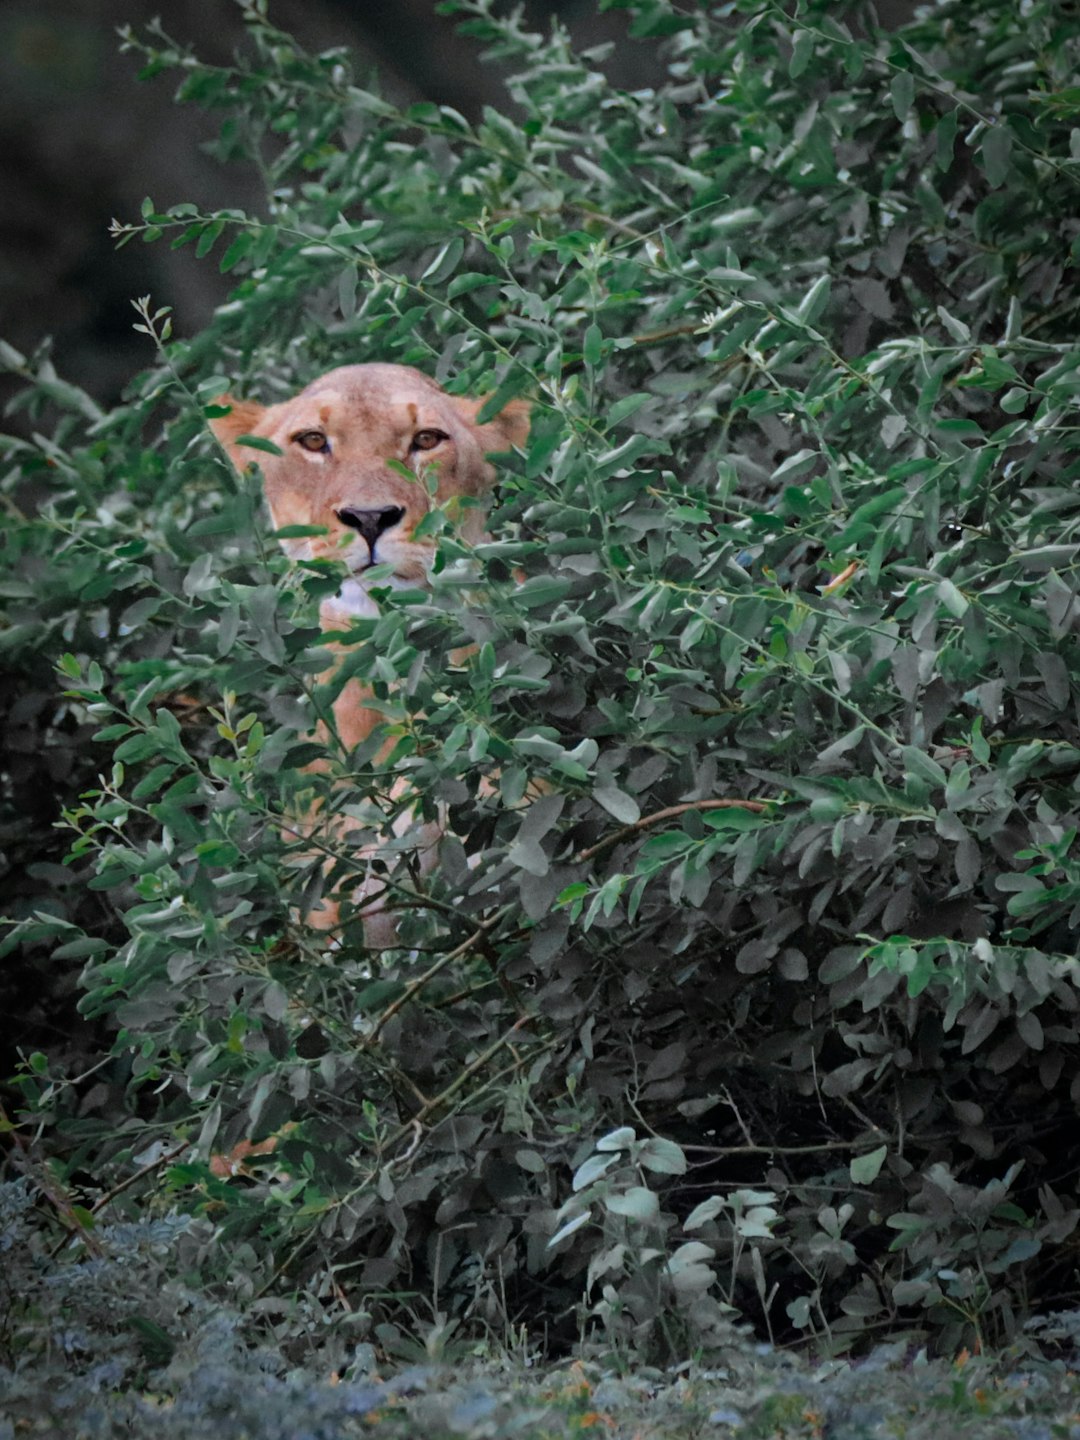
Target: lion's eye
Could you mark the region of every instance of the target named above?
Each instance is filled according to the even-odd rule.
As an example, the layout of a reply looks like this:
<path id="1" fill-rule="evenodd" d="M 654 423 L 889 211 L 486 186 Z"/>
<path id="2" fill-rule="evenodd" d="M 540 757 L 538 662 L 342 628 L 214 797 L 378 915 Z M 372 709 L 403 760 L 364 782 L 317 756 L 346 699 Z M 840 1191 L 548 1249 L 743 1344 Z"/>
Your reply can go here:
<path id="1" fill-rule="evenodd" d="M 413 437 L 410 448 L 415 451 L 430 451 L 449 438 L 446 433 L 436 429 L 425 429 L 417 432 Z"/>
<path id="2" fill-rule="evenodd" d="M 316 453 L 329 453 L 330 447 L 328 438 L 323 431 L 313 429 L 301 432 L 293 436 L 293 441 L 309 452 Z"/>

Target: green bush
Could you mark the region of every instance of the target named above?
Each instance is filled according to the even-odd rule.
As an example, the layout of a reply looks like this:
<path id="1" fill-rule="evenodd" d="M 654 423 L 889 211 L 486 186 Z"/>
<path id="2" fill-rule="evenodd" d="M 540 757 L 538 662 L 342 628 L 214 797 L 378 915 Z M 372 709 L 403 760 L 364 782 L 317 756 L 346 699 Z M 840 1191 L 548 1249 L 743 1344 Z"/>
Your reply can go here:
<path id="1" fill-rule="evenodd" d="M 180 82 L 178 99 L 221 110 L 220 157 L 258 165 L 268 184 L 263 216 L 153 204 L 116 238 L 191 246 L 237 277 L 232 297 L 200 335 L 173 336 L 166 307 L 139 306 L 157 360 L 107 415 L 42 364 L 5 352 L 44 435 L 8 442 L 4 655 L 72 776 L 102 775 L 63 812 L 81 885 L 28 890 L 9 938 L 50 974 L 84 965 L 82 1011 L 117 1027 L 110 1088 L 94 1093 L 42 1054 L 17 1079 L 25 1127 L 44 1125 L 58 1175 L 89 1198 L 140 1175 L 109 1201 L 113 1214 L 185 1210 L 215 1225 L 202 1273 L 241 1300 L 290 1293 L 386 1347 L 419 1312 L 472 1334 L 532 1333 L 666 1356 L 717 1339 L 735 1312 L 774 1337 L 808 1334 L 831 1346 L 900 1329 L 942 1348 L 1013 1338 L 1025 1313 L 1071 1293 L 1078 1037 L 1077 676 L 1077 292 L 1080 20 L 1050 0 L 945 2 L 887 34 L 866 7 L 740 0 L 716 13 L 655 0 L 628 5 L 631 35 L 664 48 L 663 82 L 629 94 L 605 80 L 604 57 L 494 14 L 490 0 L 451 0 L 487 53 L 514 67 L 508 111 L 474 121 L 432 103 L 401 110 L 352 82 L 344 54 L 304 55 L 247 0 L 251 50 L 234 68 L 208 67 L 158 29 L 125 43 Z M 354 625 L 345 670 L 371 686 L 390 720 L 351 755 L 310 738 L 332 695 L 315 615 L 340 578 L 329 561 L 289 568 L 260 520 L 257 477 L 237 480 L 205 424 L 223 389 L 273 402 L 337 363 L 377 360 L 416 365 L 458 392 L 534 402 L 528 452 L 504 464 L 488 542 L 471 551 L 447 531 L 431 592 L 386 593 L 380 618 Z M 328 885 L 345 897 L 366 861 L 328 824 L 313 852 L 282 824 L 317 795 L 372 844 L 400 909 L 400 950 L 370 954 L 354 921 L 333 950 L 303 921 Z M 421 883 L 391 822 L 406 806 L 447 823 L 440 870 Z M 42 708 L 42 663 L 60 654 L 64 704 Z"/>

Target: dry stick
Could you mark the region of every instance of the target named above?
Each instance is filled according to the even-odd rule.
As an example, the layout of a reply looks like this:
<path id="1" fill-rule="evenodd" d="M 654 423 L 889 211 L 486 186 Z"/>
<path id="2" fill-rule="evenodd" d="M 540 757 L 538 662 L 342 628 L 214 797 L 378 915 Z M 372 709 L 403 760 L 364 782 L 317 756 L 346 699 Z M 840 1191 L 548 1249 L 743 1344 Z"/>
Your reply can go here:
<path id="1" fill-rule="evenodd" d="M 630 339 L 634 345 L 648 345 L 661 343 L 697 332 L 704 328 L 704 323 L 700 318 L 694 321 L 661 328 L 651 332 L 645 332 L 633 335 Z"/>
<path id="2" fill-rule="evenodd" d="M 413 1142 L 405 1158 L 411 1157 L 420 1143 L 423 1122 L 434 1110 L 448 1100 L 502 1048 L 510 1043 L 515 1033 L 533 1017 L 523 1016 L 498 1040 L 457 1076 L 453 1082 L 405 1123 L 384 1142 L 383 1151 L 395 1145 L 407 1135 L 413 1136 Z M 262 1298 L 305 1249 L 311 1238 L 310 1234 L 304 1234 L 257 1293 L 255 1299 Z"/>
<path id="3" fill-rule="evenodd" d="M 800 1146 L 768 1145 L 749 1144 L 736 1146 L 713 1146 L 686 1144 L 681 1147 L 685 1150 L 714 1157 L 757 1154 L 770 1155 L 792 1155 L 813 1154 L 835 1151 L 865 1150 L 880 1145 L 880 1139 L 855 1141 L 836 1141 Z"/>
<path id="4" fill-rule="evenodd" d="M 875 1126 L 878 1138 L 874 1140 L 842 1141 L 832 1141 L 800 1146 L 764 1145 L 754 1143 L 732 1146 L 711 1146 L 686 1143 L 680 1147 L 685 1151 L 716 1157 L 757 1154 L 774 1155 L 797 1155 L 836 1151 L 862 1150 L 879 1144 L 884 1132 Z M 641 1123 L 653 1136 L 658 1134 L 642 1115 L 635 1104 L 631 1101 L 631 1107 Z M 739 1120 L 740 1126 L 745 1133 L 749 1133 Z M 735 1108 L 729 1097 L 728 1103 Z"/>
<path id="5" fill-rule="evenodd" d="M 501 1083 L 504 1078 L 522 1069 L 524 1065 L 533 1059 L 537 1053 L 554 1049 L 558 1042 L 554 1038 L 540 1043 L 536 1049 L 531 1049 L 526 1055 L 516 1055 L 514 1062 L 491 1075 L 487 1081 L 474 1092 L 473 1099 L 488 1092 Z M 411 1151 L 393 1163 L 397 1164 L 410 1157 Z"/>
<path id="6" fill-rule="evenodd" d="M 715 799 L 687 802 L 664 808 L 620 829 L 579 853 L 574 858 L 576 863 L 582 863 L 639 831 L 668 819 L 674 818 L 688 812 L 724 809 L 740 809 L 756 813 L 765 813 L 769 808 L 768 803 L 752 800 Z"/>
<path id="7" fill-rule="evenodd" d="M 190 1147 L 191 1141 L 185 1140 L 172 1150 L 164 1153 L 156 1159 L 148 1163 L 120 1182 L 98 1199 L 91 1208 L 91 1213 L 96 1214 L 120 1194 L 157 1169 L 169 1163 Z"/>
<path id="8" fill-rule="evenodd" d="M 452 962 L 467 953 L 489 933 L 508 911 L 510 907 L 504 907 L 488 921 L 481 921 L 473 934 L 453 950 L 442 956 L 422 974 L 408 984 L 402 994 L 383 1011 L 371 1032 L 365 1039 L 361 1049 L 368 1049 L 375 1043 L 386 1023 L 408 1003 L 419 991 Z"/>
<path id="9" fill-rule="evenodd" d="M 395 1144 L 418 1125 L 422 1124 L 432 1112 L 453 1097 L 467 1082 L 471 1077 L 484 1067 L 499 1050 L 510 1044 L 515 1034 L 534 1017 L 522 1016 L 511 1028 L 456 1077 L 454 1081 L 384 1142 L 387 1148 Z"/>
<path id="10" fill-rule="evenodd" d="M 47 1166 L 39 1163 L 33 1158 L 28 1142 L 8 1116 L 4 1107 L 0 1103 L 0 1120 L 22 1160 L 26 1175 L 53 1207 L 57 1213 L 71 1228 L 70 1233 L 63 1236 L 52 1249 L 50 1257 L 55 1256 L 73 1234 L 79 1234 L 91 1255 L 99 1256 L 103 1253 L 100 1244 L 90 1229 L 78 1215 L 75 1203 L 66 1189 L 53 1178 Z"/>
<path id="11" fill-rule="evenodd" d="M 347 1030 L 331 1012 L 314 1006 L 308 1006 L 308 1010 L 313 1020 L 330 1034 L 342 1038 L 345 1043 L 363 1053 L 366 1048 L 366 1038 L 361 1038 L 358 1043 L 352 1032 Z M 389 1056 L 384 1053 L 380 1058 L 391 1084 L 398 1080 L 410 1090 L 415 1101 L 422 1105 L 428 1103 L 428 1098 L 411 1077 Z"/>
<path id="12" fill-rule="evenodd" d="M 701 331 L 704 327 L 703 319 L 698 318 L 693 321 L 661 328 L 653 331 L 636 334 L 630 337 L 630 343 L 636 346 L 648 346 L 666 343 Z M 584 361 L 580 358 L 572 358 L 564 361 L 561 369 L 564 375 L 581 369 Z"/>

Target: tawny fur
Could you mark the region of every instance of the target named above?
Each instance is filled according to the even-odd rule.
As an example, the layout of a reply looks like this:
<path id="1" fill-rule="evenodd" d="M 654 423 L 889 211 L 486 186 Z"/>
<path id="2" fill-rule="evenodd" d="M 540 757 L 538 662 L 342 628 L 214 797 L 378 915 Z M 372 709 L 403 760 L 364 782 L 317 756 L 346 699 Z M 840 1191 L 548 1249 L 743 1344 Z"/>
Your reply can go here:
<path id="1" fill-rule="evenodd" d="M 378 614 L 365 586 L 365 574 L 375 564 L 393 566 L 392 578 L 378 583 L 414 587 L 425 583 L 435 553 L 432 538 L 414 538 L 413 530 L 433 505 L 426 481 L 433 466 L 437 479 L 434 501 L 454 517 L 463 537 L 475 543 L 483 537 L 483 509 L 456 505 L 461 498 L 483 499 L 494 481 L 494 470 L 485 455 L 523 444 L 529 431 L 528 406 L 515 400 L 491 421 L 479 426 L 475 418 L 485 401 L 447 395 L 432 379 L 409 367 L 387 364 L 343 366 L 322 376 L 289 400 L 268 407 L 224 395 L 217 403 L 232 408 L 210 424 L 239 470 L 257 461 L 263 473 L 266 498 L 275 530 L 297 525 L 326 527 L 326 535 L 283 540 L 283 547 L 293 559 L 328 557 L 343 561 L 351 574 L 337 595 L 323 603 L 319 616 L 326 632 L 344 629 L 358 616 Z M 366 739 L 384 717 L 367 703 L 372 694 L 354 679 L 343 688 L 333 707 L 335 728 L 344 747 L 351 749 Z M 364 909 L 366 941 L 373 946 L 393 943 L 393 922 L 375 901 Z M 355 527 L 358 513 L 402 511 L 372 542 Z M 245 434 L 271 440 L 282 452 L 280 457 L 236 443 Z M 338 926 L 337 905 L 326 904 L 314 919 L 320 929 Z M 439 836 L 427 826 L 417 838 L 423 854 L 433 857 Z M 325 451 L 307 448 L 318 436 L 325 437 Z M 391 466 L 393 460 L 412 472 L 412 479 Z"/>

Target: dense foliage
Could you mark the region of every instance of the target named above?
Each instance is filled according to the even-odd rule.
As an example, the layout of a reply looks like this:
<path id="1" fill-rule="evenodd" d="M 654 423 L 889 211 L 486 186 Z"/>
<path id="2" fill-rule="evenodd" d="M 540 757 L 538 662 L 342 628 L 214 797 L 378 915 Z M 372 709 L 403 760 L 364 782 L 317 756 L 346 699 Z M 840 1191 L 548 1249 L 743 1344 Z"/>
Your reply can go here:
<path id="1" fill-rule="evenodd" d="M 488 52 L 513 68 L 507 114 L 392 105 L 352 80 L 344 54 L 304 55 L 246 0 L 252 49 L 232 69 L 209 67 L 158 30 L 126 42 L 180 82 L 179 98 L 221 111 L 220 157 L 259 166 L 268 191 L 262 216 L 148 203 L 117 239 L 191 246 L 237 277 L 233 296 L 202 334 L 177 338 L 156 298 L 139 312 L 156 360 L 108 414 L 56 376 L 45 357 L 0 356 L 27 381 L 18 404 L 43 433 L 6 442 L 4 704 L 21 747 L 5 797 L 4 831 L 41 841 L 6 879 L 23 976 L 52 997 L 81 965 L 81 1012 L 116 1031 L 111 1061 L 95 1073 L 76 1036 L 28 1057 L 17 1079 L 17 1153 L 48 1172 L 65 1221 L 88 1242 L 102 1220 L 185 1213 L 197 1228 L 201 1282 L 316 1330 L 327 1318 L 391 1354 L 411 1328 L 594 1343 L 657 1358 L 716 1343 L 735 1314 L 766 1335 L 838 1345 L 896 1330 L 944 1349 L 1014 1338 L 1026 1313 L 1073 1300 L 1080 990 L 1077 965 L 1077 598 L 1080 347 L 1075 346 L 1080 18 L 1050 1 L 951 0 L 890 35 L 862 5 L 627 3 L 631 32 L 664 56 L 656 88 L 626 94 L 606 82 L 603 59 L 494 14 L 490 0 L 451 0 Z M 310 737 L 330 698 L 315 612 L 341 578 L 329 561 L 289 568 L 260 517 L 258 475 L 237 480 L 205 424 L 222 389 L 277 400 L 334 364 L 377 359 L 417 365 L 457 392 L 534 402 L 528 452 L 504 461 L 488 542 L 471 552 L 447 529 L 431 591 L 394 592 L 350 633 L 347 670 L 373 686 L 391 722 L 348 755 Z M 369 954 L 355 922 L 334 949 L 304 921 L 328 885 L 346 896 L 367 860 L 328 823 L 315 855 L 284 822 L 317 793 L 372 843 L 400 906 L 400 950 Z M 392 820 L 408 804 L 447 824 L 440 871 L 421 882 Z M 61 871 L 45 800 L 59 793 L 74 857 Z"/>

